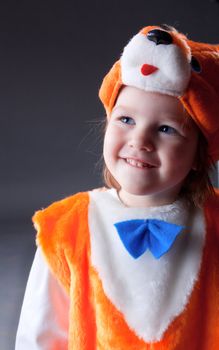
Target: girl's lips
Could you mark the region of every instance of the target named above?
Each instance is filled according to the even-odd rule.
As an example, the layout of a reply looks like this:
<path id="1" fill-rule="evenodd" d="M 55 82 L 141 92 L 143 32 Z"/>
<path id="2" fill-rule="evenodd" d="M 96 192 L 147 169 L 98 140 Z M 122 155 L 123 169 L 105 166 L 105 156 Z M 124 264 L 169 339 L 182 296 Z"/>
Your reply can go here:
<path id="1" fill-rule="evenodd" d="M 127 163 L 134 167 L 141 168 L 154 168 L 155 166 L 151 164 L 138 159 L 132 158 L 123 158 L 126 162 Z"/>

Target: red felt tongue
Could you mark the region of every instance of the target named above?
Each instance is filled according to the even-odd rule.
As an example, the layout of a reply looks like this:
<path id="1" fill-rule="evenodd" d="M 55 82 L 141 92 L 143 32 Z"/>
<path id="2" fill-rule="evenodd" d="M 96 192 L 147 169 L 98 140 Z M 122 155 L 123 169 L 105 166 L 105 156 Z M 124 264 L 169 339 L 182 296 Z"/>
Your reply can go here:
<path id="1" fill-rule="evenodd" d="M 158 71 L 158 68 L 152 65 L 147 64 L 143 64 L 145 65 L 142 65 L 141 69 L 141 73 L 146 76 L 151 74 L 155 72 L 157 69 Z"/>

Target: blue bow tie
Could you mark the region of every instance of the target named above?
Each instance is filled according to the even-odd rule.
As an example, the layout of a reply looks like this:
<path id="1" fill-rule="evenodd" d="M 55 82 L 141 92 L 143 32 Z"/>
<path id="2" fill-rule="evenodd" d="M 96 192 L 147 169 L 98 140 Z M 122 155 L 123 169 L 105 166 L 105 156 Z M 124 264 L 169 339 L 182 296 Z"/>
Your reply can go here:
<path id="1" fill-rule="evenodd" d="M 185 226 L 182 226 L 160 220 L 154 219 L 147 219 L 145 220 L 138 219 L 134 220 L 131 220 L 120 222 L 114 224 L 118 232 L 120 238 L 127 251 L 136 259 L 144 253 L 148 248 L 157 260 L 170 249 L 175 240 L 177 236 L 182 230 Z"/>

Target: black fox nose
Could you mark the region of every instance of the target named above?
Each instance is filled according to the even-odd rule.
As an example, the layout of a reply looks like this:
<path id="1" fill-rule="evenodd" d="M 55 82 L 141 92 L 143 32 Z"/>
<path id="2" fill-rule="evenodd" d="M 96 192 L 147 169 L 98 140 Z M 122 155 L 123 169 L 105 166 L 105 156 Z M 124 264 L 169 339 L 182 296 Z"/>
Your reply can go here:
<path id="1" fill-rule="evenodd" d="M 164 44 L 162 45 L 167 45 L 171 44 L 173 40 L 171 34 L 166 31 L 164 31 L 159 29 L 155 29 L 148 32 L 147 35 L 148 40 L 152 41 L 157 45 Z"/>

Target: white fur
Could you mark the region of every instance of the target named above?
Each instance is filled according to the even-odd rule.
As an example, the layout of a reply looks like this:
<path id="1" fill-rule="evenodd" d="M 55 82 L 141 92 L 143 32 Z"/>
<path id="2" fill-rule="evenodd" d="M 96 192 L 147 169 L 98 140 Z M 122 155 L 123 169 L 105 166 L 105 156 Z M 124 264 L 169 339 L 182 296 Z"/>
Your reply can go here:
<path id="1" fill-rule="evenodd" d="M 117 309 L 122 312 L 129 327 L 142 339 L 147 342 L 159 341 L 174 318 L 182 312 L 188 302 L 200 269 L 203 247 L 205 239 L 205 233 L 202 211 L 197 210 L 191 214 L 192 210 L 187 210 L 184 202 L 178 201 L 171 205 L 167 205 L 155 208 L 129 208 L 124 206 L 118 198 L 116 191 L 112 189 L 105 192 L 90 192 L 89 223 L 91 242 L 91 260 L 98 273 L 103 285 L 104 292 Z M 148 250 L 137 261 L 128 253 L 121 242 L 113 223 L 130 219 L 142 219 L 151 218 L 162 219 L 177 224 L 186 225 L 187 229 L 180 234 L 171 250 L 157 261 Z"/>
<path id="2" fill-rule="evenodd" d="M 134 36 L 125 48 L 121 57 L 121 66 L 122 80 L 123 84 L 136 87 L 146 91 L 157 92 L 179 97 L 182 96 L 188 85 L 191 73 L 190 61 L 191 57 L 183 52 L 181 48 L 174 44 L 166 45 L 157 45 L 153 42 L 148 40 L 146 36 L 141 33 Z M 143 64 L 153 65 L 159 69 L 157 71 L 147 76 L 142 75 L 141 68 Z M 186 41 L 184 44 L 187 47 Z"/>

